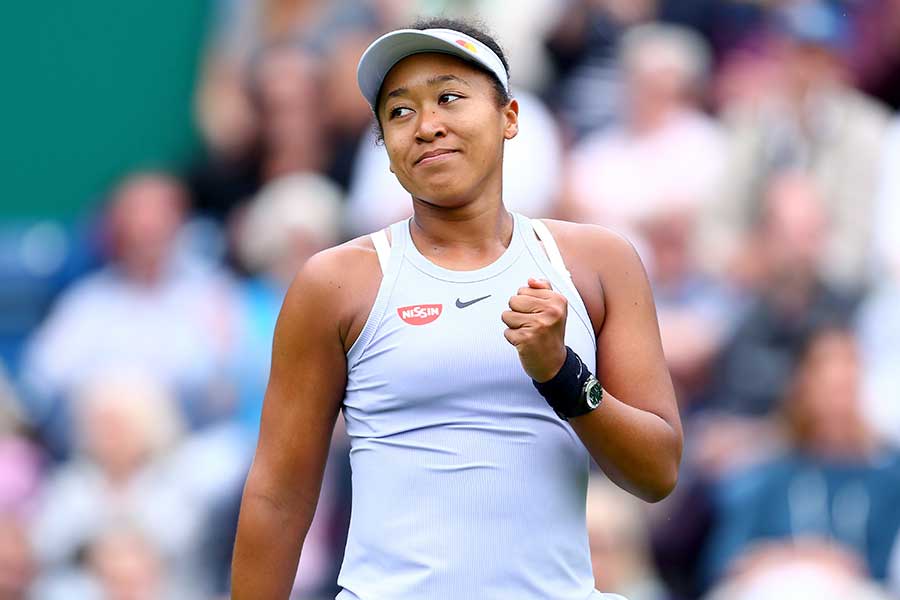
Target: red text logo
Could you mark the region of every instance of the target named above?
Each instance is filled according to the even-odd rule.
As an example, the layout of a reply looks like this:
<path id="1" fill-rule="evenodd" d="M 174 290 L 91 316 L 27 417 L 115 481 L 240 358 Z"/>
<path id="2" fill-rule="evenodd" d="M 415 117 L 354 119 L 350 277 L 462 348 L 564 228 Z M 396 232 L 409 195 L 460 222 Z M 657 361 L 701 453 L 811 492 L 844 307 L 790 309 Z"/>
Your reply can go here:
<path id="1" fill-rule="evenodd" d="M 405 322 L 411 325 L 424 325 L 432 322 L 438 318 L 442 312 L 442 304 L 422 304 L 420 305 L 414 305 L 403 307 L 397 309 L 398 316 Z"/>

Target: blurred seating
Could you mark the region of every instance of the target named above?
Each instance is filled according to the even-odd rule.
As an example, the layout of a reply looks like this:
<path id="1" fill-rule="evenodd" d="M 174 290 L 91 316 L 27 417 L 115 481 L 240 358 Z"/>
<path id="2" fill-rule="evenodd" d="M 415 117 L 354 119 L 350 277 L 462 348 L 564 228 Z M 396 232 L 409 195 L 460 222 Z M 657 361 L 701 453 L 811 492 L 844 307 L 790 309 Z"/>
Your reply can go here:
<path id="1" fill-rule="evenodd" d="M 232 490 L 247 467 L 220 443 L 210 445 L 208 435 L 187 436 L 177 400 L 159 380 L 135 370 L 116 370 L 94 375 L 83 383 L 72 398 L 73 419 L 76 430 L 74 456 L 54 469 L 42 491 L 30 532 L 36 558 L 41 566 L 43 580 L 36 585 L 52 590 L 83 585 L 85 598 L 95 598 L 87 590 L 97 586 L 103 588 L 134 585 L 159 590 L 147 597 L 202 598 L 213 590 L 212 572 L 203 544 L 213 507 Z M 225 468 L 202 466 L 226 459 Z M 120 557 L 111 548 L 122 548 Z"/>
<path id="2" fill-rule="evenodd" d="M 232 291 L 229 278 L 212 266 L 178 251 L 177 237 L 184 221 L 188 199 L 180 181 L 161 173 L 139 173 L 126 178 L 115 191 L 107 215 L 109 254 L 104 268 L 81 279 L 63 294 L 46 320 L 32 334 L 20 374 L 27 393 L 24 398 L 31 417 L 41 428 L 58 420 L 59 400 L 97 372 L 124 365 L 150 371 L 177 390 L 190 423 L 201 425 L 222 417 L 231 410 L 229 399 L 222 389 L 214 389 L 224 364 L 232 315 Z"/>
<path id="3" fill-rule="evenodd" d="M 772 174 L 791 169 L 808 172 L 820 188 L 822 208 L 832 230 L 826 244 L 823 276 L 832 284 L 848 287 L 869 284 L 872 254 L 873 214 L 879 159 L 889 115 L 886 107 L 847 84 L 848 74 L 841 50 L 848 41 L 847 23 L 836 6 L 824 1 L 790 2 L 772 15 L 774 34 L 762 50 L 768 73 L 763 87 L 749 79 L 746 91 L 751 97 L 735 98 L 720 110 L 729 133 L 727 164 L 717 202 L 710 204 L 702 227 L 703 256 L 708 265 L 728 277 L 741 255 L 744 243 L 760 213 L 760 200 Z"/>
<path id="4" fill-rule="evenodd" d="M 719 126 L 697 107 L 709 66 L 709 51 L 702 39 L 690 30 L 668 25 L 648 24 L 631 29 L 621 37 L 619 63 L 622 74 L 623 94 L 616 108 L 616 124 L 586 137 L 572 149 L 564 199 L 566 216 L 580 222 L 600 223 L 632 237 L 639 235 L 640 223 L 671 214 L 685 214 L 693 227 L 694 214 L 714 200 L 715 187 L 720 177 L 724 141 Z"/>
<path id="5" fill-rule="evenodd" d="M 833 223 L 826 218 L 817 188 L 809 175 L 797 172 L 786 172 L 774 176 L 767 185 L 761 203 L 761 213 L 751 241 L 745 250 L 744 263 L 731 269 L 732 280 L 740 280 L 750 299 L 730 338 L 726 341 L 717 360 L 716 373 L 709 395 L 711 409 L 726 410 L 743 416 L 764 416 L 770 414 L 785 388 L 795 363 L 798 349 L 810 332 L 823 323 L 849 321 L 858 300 L 858 294 L 834 286 L 824 279 L 823 270 L 827 260 L 825 251 Z"/>
<path id="6" fill-rule="evenodd" d="M 312 173 L 297 173 L 280 178 L 268 184 L 236 214 L 233 222 L 235 254 L 248 276 L 239 282 L 235 331 L 230 352 L 230 370 L 237 379 L 238 393 L 237 420 L 254 440 L 258 432 L 263 398 L 269 374 L 273 333 L 282 301 L 293 278 L 313 254 L 335 244 L 339 238 L 342 224 L 342 195 L 339 188 L 323 176 Z"/>
<path id="7" fill-rule="evenodd" d="M 881 587 L 869 580 L 852 556 L 847 556 L 841 550 L 825 544 L 820 545 L 807 543 L 803 544 L 778 545 L 774 544 L 761 548 L 740 573 L 727 579 L 707 596 L 704 600 L 763 600 L 773 598 L 790 598 L 794 600 L 842 600 L 850 597 L 856 600 L 888 600 L 893 597 Z"/>
<path id="8" fill-rule="evenodd" d="M 859 574 L 885 582 L 900 528 L 900 453 L 882 444 L 863 418 L 860 357 L 853 331 L 845 327 L 827 325 L 809 334 L 779 409 L 788 445 L 783 453 L 750 469 L 738 470 L 720 480 L 716 493 L 718 508 L 716 525 L 703 558 L 709 582 L 735 570 L 748 567 L 740 561 L 761 561 L 764 555 L 803 550 L 798 542 L 808 543 L 814 548 L 835 546 L 859 561 Z M 765 559 L 773 564 L 787 562 Z"/>
<path id="9" fill-rule="evenodd" d="M 595 578 L 595 587 L 609 593 L 619 594 L 630 600 L 672 600 L 671 596 L 656 571 L 650 551 L 650 532 L 647 522 L 646 508 L 642 503 L 601 476 L 596 474 L 591 480 L 588 487 L 586 515 L 589 541 Z"/>
<path id="10" fill-rule="evenodd" d="M 84 226 L 49 220 L 32 220 L 22 219 L 15 221 L 0 221 L 0 306 L 0 363 L 5 363 L 10 372 L 17 373 L 25 341 L 45 316 L 55 298 L 67 284 L 90 268 L 97 260 L 86 235 Z"/>

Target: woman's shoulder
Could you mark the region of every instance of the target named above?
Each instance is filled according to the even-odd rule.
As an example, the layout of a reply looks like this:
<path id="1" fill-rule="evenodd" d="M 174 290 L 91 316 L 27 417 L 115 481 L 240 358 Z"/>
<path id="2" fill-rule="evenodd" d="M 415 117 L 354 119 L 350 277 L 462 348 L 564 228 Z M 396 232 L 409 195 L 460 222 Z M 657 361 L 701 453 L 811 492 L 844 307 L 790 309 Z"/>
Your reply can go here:
<path id="1" fill-rule="evenodd" d="M 308 323 L 311 317 L 321 323 L 334 323 L 344 340 L 353 336 L 360 323 L 368 313 L 378 292 L 382 277 L 376 250 L 369 235 L 356 238 L 334 247 L 319 252 L 310 257 L 294 278 L 283 304 L 280 320 L 288 324 L 292 322 Z"/>
<path id="2" fill-rule="evenodd" d="M 591 271 L 603 279 L 625 274 L 640 274 L 644 272 L 643 264 L 635 247 L 629 239 L 617 231 L 600 225 L 579 223 L 552 219 L 542 219 L 554 237 L 570 270 L 575 269 Z"/>
<path id="3" fill-rule="evenodd" d="M 334 290 L 341 290 L 347 287 L 354 288 L 364 283 L 366 279 L 379 272 L 377 256 L 374 245 L 369 234 L 355 238 L 336 246 L 318 252 L 310 257 L 295 277 L 293 285 L 300 283 L 307 289 L 311 286 L 321 287 L 323 291 Z"/>
<path id="4" fill-rule="evenodd" d="M 623 248 L 630 247 L 631 243 L 624 235 L 610 228 L 601 225 L 586 223 L 581 223 L 563 220 L 543 218 L 539 220 L 544 222 L 553 234 L 560 242 L 569 241 L 576 243 L 589 245 L 593 247 L 600 246 L 607 246 Z"/>

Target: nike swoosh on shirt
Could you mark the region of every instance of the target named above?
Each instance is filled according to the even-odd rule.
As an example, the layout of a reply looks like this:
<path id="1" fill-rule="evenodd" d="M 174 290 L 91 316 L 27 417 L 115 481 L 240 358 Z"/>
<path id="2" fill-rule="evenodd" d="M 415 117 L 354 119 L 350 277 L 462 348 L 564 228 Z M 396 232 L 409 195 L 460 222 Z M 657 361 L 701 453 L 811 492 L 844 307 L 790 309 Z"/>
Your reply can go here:
<path id="1" fill-rule="evenodd" d="M 482 300 L 489 298 L 492 295 L 487 295 L 482 297 L 481 297 L 465 302 L 461 301 L 458 297 L 455 303 L 457 308 L 465 308 Z"/>

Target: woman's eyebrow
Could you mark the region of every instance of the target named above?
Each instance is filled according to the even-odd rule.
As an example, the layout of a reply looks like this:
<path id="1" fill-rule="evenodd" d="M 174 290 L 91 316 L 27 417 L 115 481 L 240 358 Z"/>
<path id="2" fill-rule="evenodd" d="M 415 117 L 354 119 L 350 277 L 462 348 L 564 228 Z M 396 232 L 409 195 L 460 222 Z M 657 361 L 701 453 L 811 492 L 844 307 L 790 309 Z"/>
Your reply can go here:
<path id="1" fill-rule="evenodd" d="M 408 95 L 409 90 L 405 87 L 396 88 L 385 95 L 385 98 L 390 98 L 399 96 Z"/>
<path id="2" fill-rule="evenodd" d="M 469 86 L 470 86 L 469 82 L 458 76 L 450 74 L 445 74 L 432 77 L 425 82 L 427 86 L 432 87 L 438 84 L 453 81 L 457 81 Z M 399 96 L 408 95 L 409 89 L 405 87 L 398 87 L 385 94 L 385 98 L 390 98 Z"/>
<path id="3" fill-rule="evenodd" d="M 449 74 L 436 76 L 427 80 L 426 84 L 429 86 L 434 86 L 440 83 L 451 81 L 457 81 L 462 83 L 466 85 L 470 85 L 466 80 L 462 78 L 455 75 Z"/>

